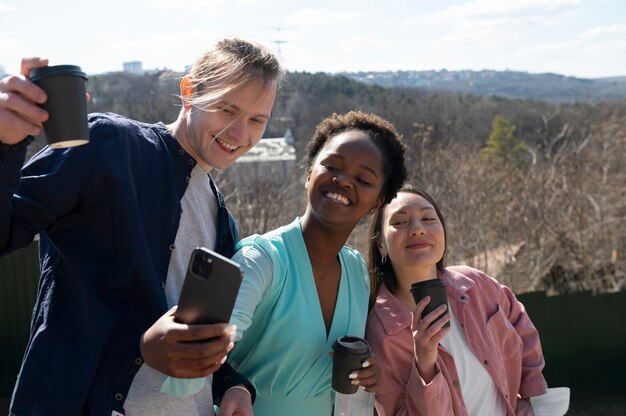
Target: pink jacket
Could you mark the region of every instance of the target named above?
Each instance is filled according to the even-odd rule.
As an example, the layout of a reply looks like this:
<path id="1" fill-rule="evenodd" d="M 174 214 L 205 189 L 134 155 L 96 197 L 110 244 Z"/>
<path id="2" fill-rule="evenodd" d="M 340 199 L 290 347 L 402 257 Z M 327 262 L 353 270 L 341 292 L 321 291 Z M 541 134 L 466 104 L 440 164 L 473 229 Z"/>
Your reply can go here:
<path id="1" fill-rule="evenodd" d="M 464 329 L 470 348 L 483 364 L 507 403 L 507 415 L 514 415 L 518 394 L 523 398 L 544 394 L 547 384 L 541 372 L 544 362 L 538 333 L 525 311 L 524 307 L 515 297 L 511 290 L 480 271 L 466 266 L 448 267 L 441 277 L 446 281 L 449 304 Z M 376 407 L 379 414 L 389 416 L 427 416 L 467 415 L 453 357 L 442 347 L 438 347 L 437 374 L 429 384 L 425 384 L 417 370 L 414 358 L 414 344 L 411 327 L 413 314 L 382 284 L 375 305 L 368 318 L 366 336 L 376 356 L 379 373 Z"/>

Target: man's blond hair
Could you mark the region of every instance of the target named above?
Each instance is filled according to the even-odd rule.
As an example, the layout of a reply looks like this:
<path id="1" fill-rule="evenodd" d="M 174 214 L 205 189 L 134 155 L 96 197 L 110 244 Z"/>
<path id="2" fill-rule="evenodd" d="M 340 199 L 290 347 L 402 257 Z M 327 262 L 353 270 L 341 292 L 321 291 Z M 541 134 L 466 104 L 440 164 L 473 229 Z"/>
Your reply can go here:
<path id="1" fill-rule="evenodd" d="M 267 85 L 275 81 L 279 84 L 282 77 L 282 69 L 275 55 L 267 48 L 257 43 L 248 41 L 238 38 L 226 38 L 217 42 L 197 59 L 190 71 L 188 87 L 193 88 L 193 94 L 184 98 L 188 103 L 197 107 L 204 108 L 219 101 L 225 94 L 253 81 L 260 81 Z"/>

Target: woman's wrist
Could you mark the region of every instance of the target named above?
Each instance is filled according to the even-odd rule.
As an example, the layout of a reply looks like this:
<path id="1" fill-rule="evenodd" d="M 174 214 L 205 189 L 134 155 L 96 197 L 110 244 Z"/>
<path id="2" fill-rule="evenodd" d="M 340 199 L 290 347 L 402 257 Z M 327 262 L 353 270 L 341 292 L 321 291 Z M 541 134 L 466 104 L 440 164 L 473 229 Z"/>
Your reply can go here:
<path id="1" fill-rule="evenodd" d="M 433 380 L 437 373 L 436 363 L 429 364 L 422 362 L 420 362 L 416 355 L 415 360 L 415 364 L 418 372 L 420 376 L 427 385 Z"/>

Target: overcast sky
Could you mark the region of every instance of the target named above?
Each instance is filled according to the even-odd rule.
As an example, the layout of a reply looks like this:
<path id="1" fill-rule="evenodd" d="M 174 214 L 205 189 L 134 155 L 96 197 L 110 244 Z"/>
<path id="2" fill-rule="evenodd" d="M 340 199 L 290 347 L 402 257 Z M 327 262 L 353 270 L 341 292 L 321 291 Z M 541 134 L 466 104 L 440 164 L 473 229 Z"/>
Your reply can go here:
<path id="1" fill-rule="evenodd" d="M 382 1 L 343 0 L 123 0 L 0 0 L 0 63 L 6 72 L 17 72 L 21 56 L 38 55 L 48 57 L 51 64 L 78 64 L 89 74 L 122 70 L 122 62 L 140 60 L 144 69 L 163 68 L 182 70 L 213 41 L 224 36 L 240 36 L 258 41 L 280 51 L 284 65 L 288 70 L 314 72 L 465 69 L 521 70 L 536 73 L 550 72 L 580 77 L 626 76 L 626 2 L 619 0 L 389 0 Z"/>

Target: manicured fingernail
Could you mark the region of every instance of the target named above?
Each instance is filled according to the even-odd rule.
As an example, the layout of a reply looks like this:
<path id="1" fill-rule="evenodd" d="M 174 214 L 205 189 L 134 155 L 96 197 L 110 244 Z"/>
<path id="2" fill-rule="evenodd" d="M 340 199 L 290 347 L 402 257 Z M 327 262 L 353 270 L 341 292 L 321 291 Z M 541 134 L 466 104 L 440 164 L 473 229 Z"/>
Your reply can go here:
<path id="1" fill-rule="evenodd" d="M 220 365 L 225 363 L 227 358 L 225 355 L 220 361 Z"/>
<path id="2" fill-rule="evenodd" d="M 232 342 L 231 341 L 228 345 L 227 350 L 230 352 L 234 347 L 234 343 Z"/>
<path id="3" fill-rule="evenodd" d="M 237 327 L 237 326 L 233 324 L 228 326 L 224 329 L 225 333 L 231 333 L 236 331 Z"/>
<path id="4" fill-rule="evenodd" d="M 351 382 L 352 385 L 359 385 L 359 380 L 357 379 L 353 380 Z"/>
<path id="5" fill-rule="evenodd" d="M 363 362 L 362 365 L 363 368 L 366 368 L 370 366 L 370 362 L 367 360 Z"/>
<path id="6" fill-rule="evenodd" d="M 360 387 L 364 392 L 366 390 L 365 386 L 360 386 Z"/>
<path id="7" fill-rule="evenodd" d="M 351 379 L 356 379 L 358 377 L 357 373 L 354 372 L 350 374 L 349 377 Z"/>

